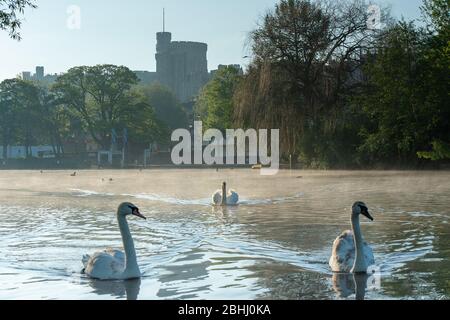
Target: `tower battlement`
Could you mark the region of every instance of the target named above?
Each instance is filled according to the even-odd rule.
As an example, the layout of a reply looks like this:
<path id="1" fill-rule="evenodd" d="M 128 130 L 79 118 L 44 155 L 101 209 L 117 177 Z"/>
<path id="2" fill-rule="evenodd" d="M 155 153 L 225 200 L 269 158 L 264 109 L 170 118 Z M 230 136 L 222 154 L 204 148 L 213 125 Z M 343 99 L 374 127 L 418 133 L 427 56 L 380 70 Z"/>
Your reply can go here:
<path id="1" fill-rule="evenodd" d="M 172 34 L 168 32 L 157 32 L 157 52 L 155 56 L 156 60 L 157 68 L 156 72 L 158 81 L 172 90 L 179 100 L 184 103 L 192 101 L 195 96 L 197 96 L 200 90 L 207 82 L 209 78 L 207 59 L 207 51 L 208 47 L 206 43 L 186 41 L 172 41 Z"/>

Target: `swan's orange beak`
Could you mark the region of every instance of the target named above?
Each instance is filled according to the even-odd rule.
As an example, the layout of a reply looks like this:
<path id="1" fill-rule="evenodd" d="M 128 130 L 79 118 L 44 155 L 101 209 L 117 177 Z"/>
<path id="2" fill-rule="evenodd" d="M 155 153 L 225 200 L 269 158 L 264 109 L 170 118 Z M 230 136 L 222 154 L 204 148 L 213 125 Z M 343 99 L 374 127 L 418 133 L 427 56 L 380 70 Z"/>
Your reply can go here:
<path id="1" fill-rule="evenodd" d="M 146 220 L 146 217 L 144 216 L 140 213 L 138 208 L 134 208 L 132 212 L 133 215 L 143 219 Z"/>

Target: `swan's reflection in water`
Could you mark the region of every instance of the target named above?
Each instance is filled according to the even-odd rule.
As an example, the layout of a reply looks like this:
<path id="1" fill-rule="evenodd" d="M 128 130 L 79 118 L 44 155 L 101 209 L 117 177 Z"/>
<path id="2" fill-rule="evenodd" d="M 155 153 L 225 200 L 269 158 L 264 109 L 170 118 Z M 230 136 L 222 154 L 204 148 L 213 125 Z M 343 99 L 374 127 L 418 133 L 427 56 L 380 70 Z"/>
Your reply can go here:
<path id="1" fill-rule="evenodd" d="M 337 294 L 339 298 L 347 298 L 356 293 L 355 300 L 364 300 L 366 295 L 367 285 L 370 276 L 366 274 L 354 274 L 334 273 L 332 279 L 333 289 Z"/>
<path id="2" fill-rule="evenodd" d="M 220 221 L 228 223 L 234 223 L 238 222 L 236 214 L 239 212 L 239 206 L 212 206 L 211 212 L 216 216 L 219 220 Z"/>
<path id="3" fill-rule="evenodd" d="M 94 289 L 94 293 L 101 295 L 108 295 L 113 296 L 119 298 L 125 298 L 125 296 L 127 300 L 137 300 L 139 295 L 141 284 L 141 279 L 132 279 L 134 280 L 118 281 L 110 281 L 90 280 L 89 285 Z"/>

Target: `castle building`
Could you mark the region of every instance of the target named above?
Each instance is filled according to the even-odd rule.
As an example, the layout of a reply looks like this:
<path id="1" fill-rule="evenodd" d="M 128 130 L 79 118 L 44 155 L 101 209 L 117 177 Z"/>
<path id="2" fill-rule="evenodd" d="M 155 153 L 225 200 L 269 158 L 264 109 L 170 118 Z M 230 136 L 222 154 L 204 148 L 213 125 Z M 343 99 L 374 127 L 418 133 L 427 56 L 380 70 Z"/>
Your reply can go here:
<path id="1" fill-rule="evenodd" d="M 21 76 L 22 80 L 31 81 L 48 84 L 52 84 L 56 81 L 57 75 L 55 74 L 52 75 L 46 74 L 43 66 L 38 66 L 37 65 L 35 74 L 32 75 L 31 72 L 27 71 L 23 72 Z"/>
<path id="2" fill-rule="evenodd" d="M 213 76 L 217 70 L 208 71 L 208 66 L 207 55 L 208 45 L 205 43 L 185 41 L 172 41 L 172 33 L 163 31 L 156 34 L 157 40 L 155 59 L 156 59 L 156 72 L 142 71 L 134 71 L 142 84 L 151 84 L 157 82 L 171 90 L 180 102 L 188 106 L 193 106 L 195 99 L 199 94 L 201 90 Z M 46 74 L 43 66 L 37 66 L 35 74 L 28 72 L 22 72 L 22 79 L 37 82 L 50 84 L 56 81 L 57 75 L 50 75 Z M 235 67 L 242 72 L 242 68 L 238 65 L 231 65 Z M 225 66 L 219 65 L 219 70 Z"/>
<path id="3" fill-rule="evenodd" d="M 143 83 L 151 83 L 156 81 L 172 90 L 176 97 L 183 103 L 191 102 L 199 93 L 200 89 L 209 81 L 210 75 L 208 71 L 207 52 L 208 47 L 206 43 L 183 41 L 172 41 L 172 34 L 169 32 L 157 32 L 157 38 L 156 53 L 155 57 L 156 61 L 156 72 L 134 71 Z"/>
<path id="4" fill-rule="evenodd" d="M 172 36 L 170 32 L 159 32 L 157 35 L 156 61 L 157 69 L 156 71 L 158 80 L 161 84 L 171 88 L 180 101 L 187 102 L 191 100 L 198 95 L 200 89 L 206 84 L 209 79 L 207 60 L 207 44 L 195 42 L 175 42 L 171 40 Z"/>

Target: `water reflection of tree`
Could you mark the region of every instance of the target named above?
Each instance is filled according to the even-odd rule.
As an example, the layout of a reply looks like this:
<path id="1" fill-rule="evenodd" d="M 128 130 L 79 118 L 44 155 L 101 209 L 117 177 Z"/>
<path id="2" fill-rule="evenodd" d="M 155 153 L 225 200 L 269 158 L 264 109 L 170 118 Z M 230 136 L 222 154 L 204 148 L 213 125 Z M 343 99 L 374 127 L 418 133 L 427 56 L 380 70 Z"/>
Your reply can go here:
<path id="1" fill-rule="evenodd" d="M 176 297 L 180 299 L 193 299 L 198 298 L 198 292 L 208 291 L 212 285 L 206 285 L 195 287 L 188 284 L 194 284 L 197 282 L 208 278 L 209 274 L 208 269 L 211 266 L 212 262 L 208 261 L 204 261 L 204 254 L 194 252 L 184 255 L 182 259 L 177 260 L 176 262 L 184 262 L 178 265 L 165 266 L 164 269 L 167 273 L 161 275 L 158 279 L 162 284 L 179 283 L 182 285 L 171 288 L 162 288 L 158 291 L 157 296 L 163 298 Z"/>
<path id="2" fill-rule="evenodd" d="M 437 299 L 443 298 L 448 299 L 450 296 L 450 261 L 448 258 L 450 255 L 450 250 L 448 244 L 450 241 L 450 234 L 446 231 L 442 230 L 434 235 L 433 246 L 433 251 L 420 259 L 406 263 L 404 267 L 390 277 L 386 277 L 382 279 L 382 288 L 384 292 L 395 298 L 403 298 L 407 297 Z"/>

